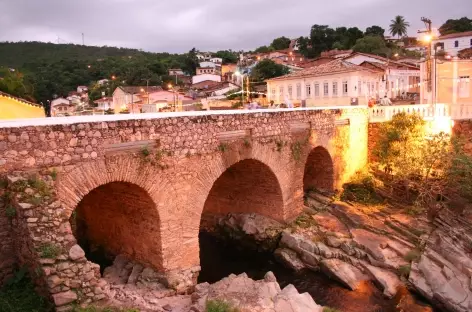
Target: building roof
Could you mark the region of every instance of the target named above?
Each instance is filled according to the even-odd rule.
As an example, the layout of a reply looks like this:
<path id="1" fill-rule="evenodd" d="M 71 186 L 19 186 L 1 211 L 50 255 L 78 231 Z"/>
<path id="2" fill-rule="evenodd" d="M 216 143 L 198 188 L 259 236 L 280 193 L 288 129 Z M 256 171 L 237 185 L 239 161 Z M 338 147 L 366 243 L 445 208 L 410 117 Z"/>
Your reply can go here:
<path id="1" fill-rule="evenodd" d="M 419 69 L 415 67 L 415 66 L 403 63 L 384 57 L 372 54 L 359 52 L 354 52 L 354 53 L 350 55 L 343 58 L 343 60 L 346 60 L 355 56 L 360 55 L 376 59 L 385 63 L 387 63 L 391 65 L 404 66 L 410 67 L 415 69 Z"/>
<path id="2" fill-rule="evenodd" d="M 448 39 L 464 37 L 472 37 L 472 31 L 465 31 L 467 32 L 454 33 L 440 36 L 437 40 L 441 40 Z"/>
<path id="3" fill-rule="evenodd" d="M 313 67 L 308 68 L 298 71 L 291 73 L 287 75 L 267 80 L 270 81 L 274 81 L 290 79 L 295 78 L 312 77 L 317 76 L 322 76 L 334 74 L 360 71 L 372 73 L 376 73 L 376 71 L 360 66 L 356 65 L 340 59 L 337 59 L 330 62 Z"/>
<path id="4" fill-rule="evenodd" d="M 145 91 L 150 93 L 162 91 L 163 90 L 162 87 L 158 86 L 148 86 L 150 87 L 144 86 L 122 86 L 118 88 L 121 88 L 124 92 L 132 94 L 137 94 L 142 92 L 141 89 L 144 89 Z"/>
<path id="5" fill-rule="evenodd" d="M 113 98 L 111 97 L 103 97 L 95 101 L 93 102 L 95 103 L 104 103 L 108 102 L 113 101 Z"/>

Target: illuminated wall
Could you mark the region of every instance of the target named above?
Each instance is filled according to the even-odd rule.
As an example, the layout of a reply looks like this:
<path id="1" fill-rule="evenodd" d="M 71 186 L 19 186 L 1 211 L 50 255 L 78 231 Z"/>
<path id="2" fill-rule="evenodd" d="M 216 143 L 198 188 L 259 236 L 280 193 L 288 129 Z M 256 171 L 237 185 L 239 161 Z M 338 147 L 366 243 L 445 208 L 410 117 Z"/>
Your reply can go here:
<path id="1" fill-rule="evenodd" d="M 38 118 L 45 117 L 44 109 L 39 106 L 34 106 L 24 102 L 6 96 L 0 95 L 0 119 L 13 119 L 34 118 Z"/>

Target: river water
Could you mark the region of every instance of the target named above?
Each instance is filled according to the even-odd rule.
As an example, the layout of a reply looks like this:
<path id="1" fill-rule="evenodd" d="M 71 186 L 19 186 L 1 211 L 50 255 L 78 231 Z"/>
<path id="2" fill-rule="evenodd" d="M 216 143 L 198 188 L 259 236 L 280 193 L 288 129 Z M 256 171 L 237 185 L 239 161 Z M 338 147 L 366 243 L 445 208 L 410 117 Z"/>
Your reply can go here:
<path id="1" fill-rule="evenodd" d="M 378 289 L 369 282 L 364 283 L 357 291 L 350 291 L 321 273 L 309 271 L 295 272 L 286 268 L 274 261 L 272 254 L 240 249 L 237 244 L 221 241 L 206 233 L 200 233 L 200 258 L 202 269 L 199 276 L 199 282 L 205 282 L 214 283 L 231 274 L 239 274 L 246 272 L 248 276 L 256 280 L 263 279 L 266 272 L 272 271 L 275 275 L 282 288 L 289 284 L 293 284 L 300 293 L 308 292 L 319 305 L 332 307 L 344 312 L 441 312 L 439 309 L 434 309 L 409 293 L 406 289 L 402 289 L 394 299 L 386 299 Z"/>

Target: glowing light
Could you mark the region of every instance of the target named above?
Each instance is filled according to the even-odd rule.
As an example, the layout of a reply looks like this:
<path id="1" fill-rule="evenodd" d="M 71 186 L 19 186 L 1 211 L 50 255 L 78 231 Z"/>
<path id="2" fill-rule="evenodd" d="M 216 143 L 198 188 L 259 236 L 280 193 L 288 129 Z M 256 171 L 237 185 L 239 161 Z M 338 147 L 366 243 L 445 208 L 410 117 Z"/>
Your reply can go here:
<path id="1" fill-rule="evenodd" d="M 422 41 L 427 42 L 431 42 L 432 40 L 432 35 L 426 34 L 428 35 L 425 35 L 422 39 Z"/>
<path id="2" fill-rule="evenodd" d="M 443 117 L 436 116 L 434 119 L 431 123 L 431 129 L 430 129 L 432 134 L 438 134 L 442 132 L 446 134 L 452 134 L 452 129 L 454 125 L 454 123 L 451 119 L 450 117 L 446 117 L 442 116 Z"/>
<path id="3" fill-rule="evenodd" d="M 142 88 L 139 90 L 142 92 L 144 92 L 144 89 Z"/>
<path id="4" fill-rule="evenodd" d="M 112 80 L 115 80 L 116 78 L 115 74 L 114 76 L 113 74 L 111 77 Z"/>
<path id="5" fill-rule="evenodd" d="M 168 89 L 172 89 L 172 84 L 168 84 Z"/>

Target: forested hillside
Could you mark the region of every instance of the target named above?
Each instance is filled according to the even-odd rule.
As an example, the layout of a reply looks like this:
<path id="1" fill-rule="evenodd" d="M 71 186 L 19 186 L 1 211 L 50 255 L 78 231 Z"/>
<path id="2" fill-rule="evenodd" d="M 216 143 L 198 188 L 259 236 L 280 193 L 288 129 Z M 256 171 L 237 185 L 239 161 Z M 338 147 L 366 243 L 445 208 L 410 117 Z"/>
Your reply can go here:
<path id="1" fill-rule="evenodd" d="M 18 96 L 26 98 L 30 100 L 44 103 L 54 96 L 65 96 L 79 85 L 89 85 L 95 81 L 106 78 L 116 77 L 114 84 L 121 84 L 136 85 L 145 84 L 148 78 L 151 85 L 164 84 L 168 81 L 172 81 L 172 77 L 167 76 L 169 68 L 181 68 L 189 74 L 193 74 L 198 63 L 196 57 L 196 50 L 192 49 L 188 54 L 153 53 L 130 49 L 107 47 L 95 47 L 67 44 L 58 44 L 34 42 L 22 42 L 14 43 L 2 42 L 0 46 L 0 79 L 0 90 Z M 111 86 L 108 92 L 112 92 L 113 86 Z M 16 70 L 11 72 L 10 68 Z"/>

